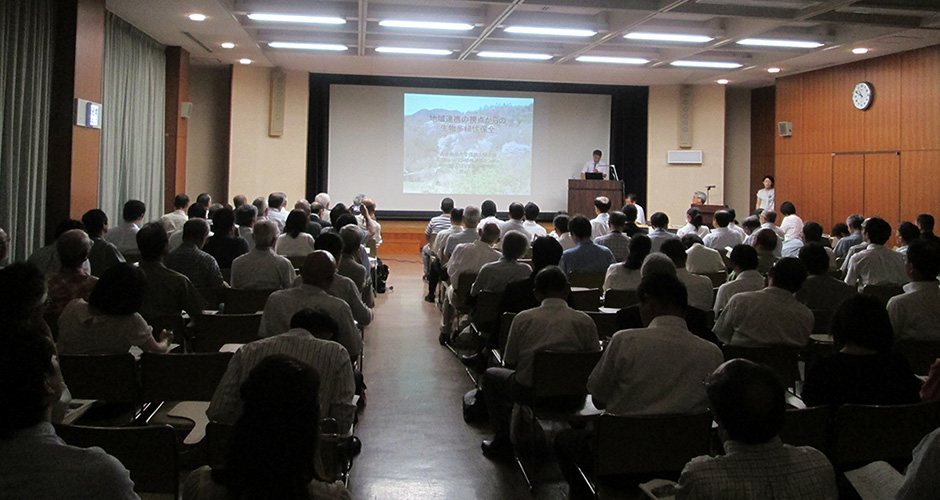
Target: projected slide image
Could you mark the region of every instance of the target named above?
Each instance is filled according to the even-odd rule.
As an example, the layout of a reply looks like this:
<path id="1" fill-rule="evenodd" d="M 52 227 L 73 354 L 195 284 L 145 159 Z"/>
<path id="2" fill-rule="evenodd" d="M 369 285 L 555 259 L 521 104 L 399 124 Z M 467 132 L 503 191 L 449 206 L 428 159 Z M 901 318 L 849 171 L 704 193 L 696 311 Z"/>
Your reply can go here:
<path id="1" fill-rule="evenodd" d="M 476 194 L 491 195 L 530 195 L 531 185 L 534 99 L 497 97 L 414 94 L 404 94 L 403 153 L 404 193 Z"/>

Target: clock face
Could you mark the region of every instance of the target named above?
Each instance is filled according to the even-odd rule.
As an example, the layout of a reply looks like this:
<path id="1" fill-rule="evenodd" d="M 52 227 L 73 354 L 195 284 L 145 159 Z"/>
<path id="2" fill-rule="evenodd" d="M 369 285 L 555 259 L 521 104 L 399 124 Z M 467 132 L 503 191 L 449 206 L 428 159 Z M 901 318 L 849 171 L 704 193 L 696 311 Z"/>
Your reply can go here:
<path id="1" fill-rule="evenodd" d="M 873 97 L 873 86 L 867 82 L 861 82 L 856 85 L 853 91 L 852 100 L 855 107 L 860 110 L 866 110 L 871 106 Z"/>

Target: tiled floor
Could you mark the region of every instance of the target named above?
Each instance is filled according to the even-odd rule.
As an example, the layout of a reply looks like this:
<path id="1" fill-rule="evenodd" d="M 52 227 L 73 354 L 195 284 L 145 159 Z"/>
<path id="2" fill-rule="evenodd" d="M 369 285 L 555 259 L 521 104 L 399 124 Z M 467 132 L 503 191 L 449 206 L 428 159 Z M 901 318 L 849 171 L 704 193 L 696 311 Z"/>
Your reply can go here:
<path id="1" fill-rule="evenodd" d="M 435 305 L 423 301 L 427 285 L 421 278 L 422 272 L 419 255 L 385 259 L 390 269 L 390 290 L 376 300 L 376 320 L 367 328 L 364 367 L 368 406 L 362 414 L 356 432 L 363 442 L 362 453 L 355 462 L 350 481 L 350 489 L 354 498 L 362 500 L 371 499 L 567 499 L 567 487 L 554 463 L 541 467 L 535 492 L 530 493 L 515 463 L 493 462 L 482 455 L 479 443 L 489 435 L 488 425 L 474 426 L 463 423 L 461 405 L 462 395 L 474 387 L 458 359 L 438 342 L 439 311 Z"/>

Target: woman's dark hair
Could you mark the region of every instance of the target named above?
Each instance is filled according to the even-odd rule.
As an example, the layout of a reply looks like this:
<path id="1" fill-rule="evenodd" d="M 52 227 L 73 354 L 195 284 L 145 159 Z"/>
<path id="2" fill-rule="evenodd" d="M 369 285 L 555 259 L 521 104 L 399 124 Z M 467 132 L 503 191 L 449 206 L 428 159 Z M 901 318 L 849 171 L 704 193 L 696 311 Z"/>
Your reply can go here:
<path id="1" fill-rule="evenodd" d="M 318 443 L 320 410 L 318 401 L 319 375 L 312 366 L 286 355 L 274 355 L 266 358 L 251 371 L 239 390 L 244 403 L 243 412 L 233 429 L 225 467 L 212 470 L 212 480 L 226 486 L 234 498 L 257 499 L 286 499 L 309 498 L 308 484 L 317 478 L 314 466 Z"/>
<path id="2" fill-rule="evenodd" d="M 337 219 L 342 215 L 348 213 L 347 207 L 342 203 L 338 203 L 331 208 L 329 216 L 331 225 L 336 226 L 337 224 Z"/>
<path id="3" fill-rule="evenodd" d="M 120 263 L 112 266 L 100 277 L 89 297 L 88 303 L 92 307 L 108 315 L 128 315 L 138 312 L 143 303 L 143 297 L 146 284 L 146 277 L 143 271 L 131 264 L 125 263 Z"/>
<path id="4" fill-rule="evenodd" d="M 297 238 L 299 234 L 305 231 L 307 227 L 308 218 L 307 217 L 303 210 L 292 210 L 288 216 L 285 223 L 284 232 L 292 238 Z"/>
<path id="5" fill-rule="evenodd" d="M 792 215 L 796 213 L 796 209 L 794 204 L 789 201 L 785 201 L 781 206 L 780 211 L 783 215 L 787 216 Z"/>
<path id="6" fill-rule="evenodd" d="M 861 347 L 875 350 L 881 353 L 891 351 L 893 340 L 893 329 L 886 309 L 881 301 L 872 295 L 859 294 L 851 297 L 842 302 L 836 310 L 832 318 L 831 329 L 835 344 L 840 347 L 848 343 L 853 343 Z"/>
<path id="7" fill-rule="evenodd" d="M 649 254 L 651 250 L 651 239 L 645 234 L 638 233 L 632 237 L 629 246 L 629 252 L 627 258 L 623 264 L 626 268 L 634 270 L 639 270 L 642 266 L 644 260 Z"/>
<path id="8" fill-rule="evenodd" d="M 771 187 L 775 187 L 775 181 L 774 176 L 770 175 L 765 175 L 762 179 L 762 183 L 763 181 L 763 180 L 768 179 L 771 181 L 772 185 Z"/>
<path id="9" fill-rule="evenodd" d="M 689 217 L 690 223 L 697 229 L 702 225 L 703 221 L 702 217 L 701 212 L 698 208 L 692 207 L 687 210 L 687 214 Z"/>

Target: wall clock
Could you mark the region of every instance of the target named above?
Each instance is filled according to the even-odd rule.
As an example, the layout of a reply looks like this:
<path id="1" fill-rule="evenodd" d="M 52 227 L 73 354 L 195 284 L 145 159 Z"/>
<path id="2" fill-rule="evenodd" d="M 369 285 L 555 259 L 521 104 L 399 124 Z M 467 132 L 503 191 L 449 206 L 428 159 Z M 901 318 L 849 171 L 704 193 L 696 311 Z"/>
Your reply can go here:
<path id="1" fill-rule="evenodd" d="M 852 95 L 852 101 L 855 107 L 860 110 L 868 110 L 872 104 L 874 90 L 872 84 L 868 82 L 860 82 L 854 87 Z"/>

